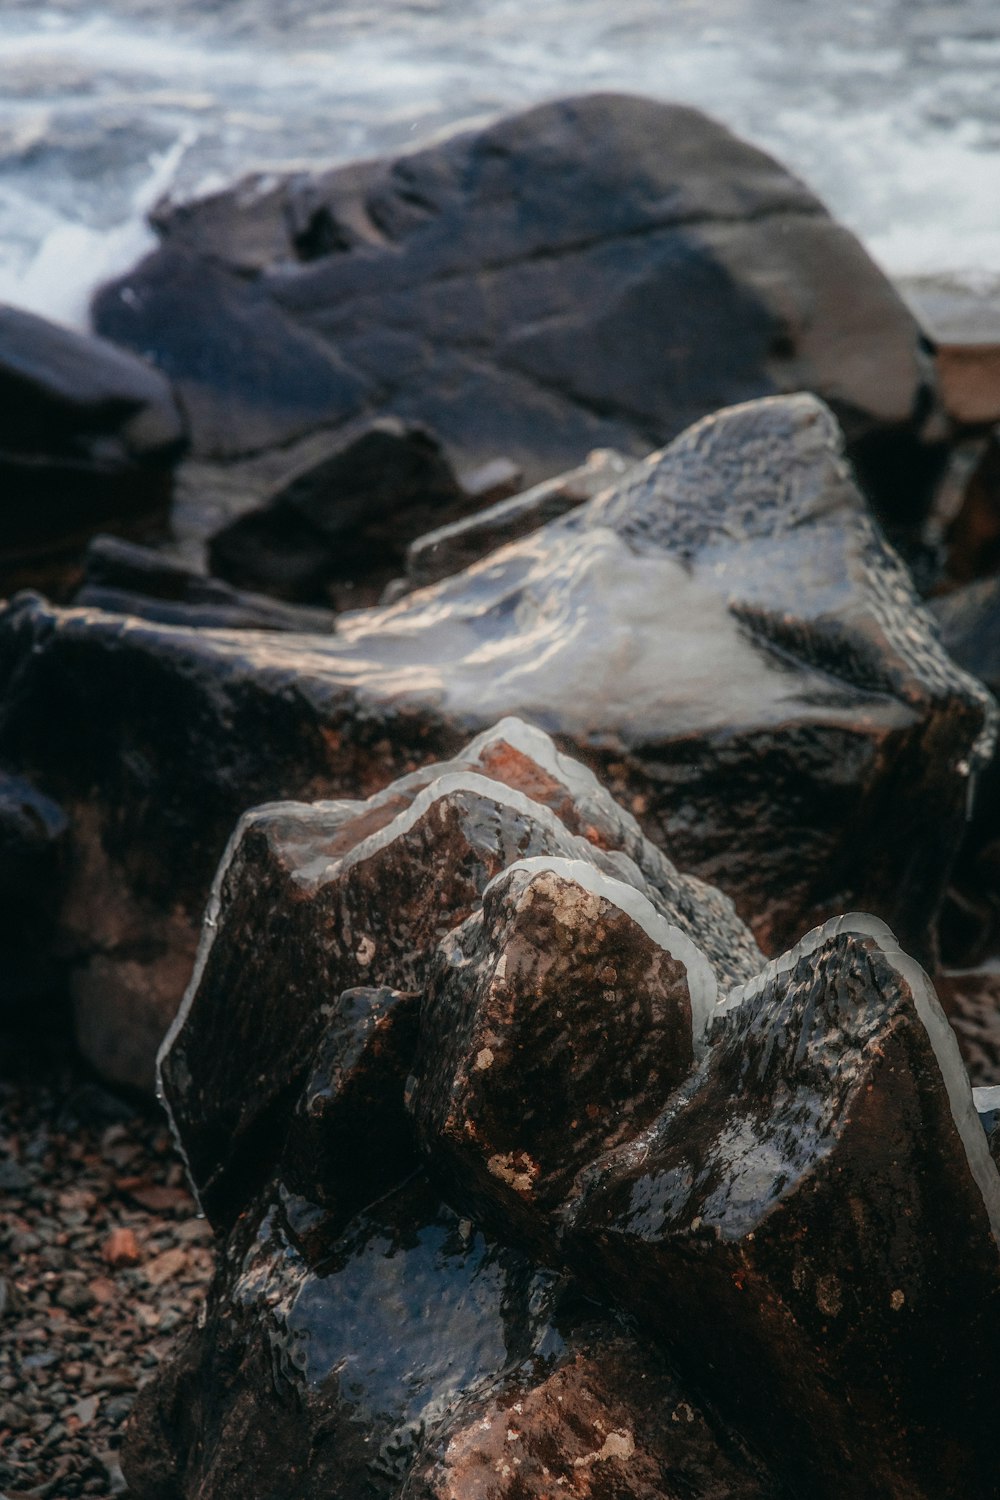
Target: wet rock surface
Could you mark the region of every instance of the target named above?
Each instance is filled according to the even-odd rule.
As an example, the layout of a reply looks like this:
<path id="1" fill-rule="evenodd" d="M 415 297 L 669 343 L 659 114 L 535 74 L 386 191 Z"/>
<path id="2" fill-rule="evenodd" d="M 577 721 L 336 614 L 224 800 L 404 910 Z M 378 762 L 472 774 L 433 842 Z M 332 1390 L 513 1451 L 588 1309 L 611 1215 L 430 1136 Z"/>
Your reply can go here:
<path id="1" fill-rule="evenodd" d="M 0 485 L 3 513 L 0 529 L 0 595 L 35 584 L 63 591 L 77 566 L 79 552 L 91 534 L 112 524 L 138 535 L 164 529 L 169 508 L 173 466 L 185 446 L 185 426 L 169 383 L 151 365 L 108 342 L 73 332 L 19 309 L 0 306 Z"/>
<path id="2" fill-rule="evenodd" d="M 126 346 L 149 352 L 182 392 L 199 454 L 224 459 L 289 442 L 322 426 L 339 432 L 383 412 L 432 426 L 463 468 L 508 454 L 531 482 L 575 466 L 596 446 L 642 455 L 720 404 L 807 388 L 833 403 L 886 514 L 909 516 L 919 509 L 921 429 L 932 403 L 930 365 L 911 313 L 855 240 L 799 181 L 770 158 L 693 109 L 603 93 L 547 104 L 401 157 L 353 164 L 324 173 L 269 176 L 154 215 L 162 247 L 95 299 L 98 331 Z"/>
<path id="3" fill-rule="evenodd" d="M 111 1075 L 148 1084 L 152 1042 L 169 1024 L 193 961 L 197 923 L 217 860 L 245 807 L 280 797 L 365 796 L 415 766 L 454 755 L 470 735 L 508 712 L 537 721 L 588 762 L 679 865 L 727 890 L 767 951 L 776 952 L 815 921 L 853 905 L 874 908 L 927 960 L 943 881 L 964 827 L 969 784 L 988 751 L 994 709 L 983 689 L 945 656 L 902 567 L 873 524 L 843 462 L 839 434 L 825 407 L 805 395 L 747 404 L 706 419 L 602 495 L 459 574 L 394 605 L 343 617 L 334 636 L 169 627 L 91 610 L 59 611 L 24 595 L 0 619 L 0 755 L 62 806 L 70 817 L 73 872 L 61 917 L 62 943 L 77 963 L 76 996 L 97 994 L 120 1035 L 132 1010 L 150 1018 L 138 1051 L 119 1060 L 90 1052 Z"/>
<path id="4" fill-rule="evenodd" d="M 226 1242 L 203 1327 L 145 1395 L 130 1431 L 124 1470 L 154 1500 L 237 1496 L 248 1486 L 310 1498 L 341 1489 L 401 1500 L 511 1500 L 573 1492 L 611 1500 L 751 1495 L 988 1497 L 994 1480 L 992 1351 L 1000 1334 L 1000 1198 L 993 1091 L 974 1093 L 930 980 L 875 917 L 836 918 L 766 964 L 717 892 L 670 871 L 594 779 L 513 723 L 483 736 L 454 764 L 423 769 L 363 803 L 272 806 L 245 819 L 215 883 L 193 988 L 160 1057 L 164 1095 L 199 1192 Z"/>

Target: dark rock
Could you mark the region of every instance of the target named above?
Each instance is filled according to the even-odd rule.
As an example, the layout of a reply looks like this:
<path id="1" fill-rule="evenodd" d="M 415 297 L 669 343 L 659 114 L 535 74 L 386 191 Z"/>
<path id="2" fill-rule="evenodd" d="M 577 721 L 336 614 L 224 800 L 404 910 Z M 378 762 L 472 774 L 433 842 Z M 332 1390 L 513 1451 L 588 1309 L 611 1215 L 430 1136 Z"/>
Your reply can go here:
<path id="1" fill-rule="evenodd" d="M 794 1492 L 822 1496 L 987 1496 L 994 1481 L 992 1350 L 1000 1336 L 1000 1184 L 955 1042 L 926 977 L 880 923 L 861 917 L 841 919 L 814 933 L 722 1004 L 706 1061 L 642 1137 L 595 1165 L 565 1209 L 579 1255 L 670 1347 L 689 1379 L 775 1466 Z"/>
<path id="2" fill-rule="evenodd" d="M 411 587 L 421 587 L 459 572 L 497 548 L 526 535 L 571 510 L 623 477 L 630 465 L 629 460 L 612 450 L 596 450 L 578 469 L 543 482 L 528 491 L 500 501 L 465 518 L 414 539 L 406 551 L 406 574 Z"/>
<path id="3" fill-rule="evenodd" d="M 446 938 L 422 1008 L 421 1041 L 409 1103 L 426 1150 L 439 1170 L 456 1183 L 455 1196 L 480 1222 L 498 1218 L 501 1231 L 516 1226 L 522 1244 L 537 1230 L 539 1216 L 555 1208 L 580 1170 L 602 1151 L 636 1136 L 690 1071 L 718 991 L 715 978 L 700 949 L 636 892 L 576 861 L 526 860 L 515 865 L 487 887 L 482 908 Z"/>
<path id="4" fill-rule="evenodd" d="M 936 990 L 953 1029 L 972 1083 L 983 1086 L 993 1084 L 1000 1076 L 1000 969 L 988 968 L 941 972 L 935 978 Z"/>
<path id="5" fill-rule="evenodd" d="M 944 961 L 951 968 L 972 969 L 1000 955 L 1000 763 L 994 758 L 978 780 L 975 797 L 971 803 L 969 823 L 953 870 L 941 916 L 941 944 Z M 986 577 L 930 601 L 946 650 L 963 669 L 980 679 L 994 693 L 1000 692 L 1000 581 Z"/>
<path id="6" fill-rule="evenodd" d="M 920 432 L 933 402 L 931 366 L 913 316 L 855 239 L 780 164 L 695 110 L 622 95 L 602 94 L 549 103 L 393 160 L 362 162 L 314 175 L 269 175 L 154 216 L 163 245 L 134 271 L 98 294 L 93 311 L 100 333 L 153 356 L 183 393 L 199 454 L 223 457 L 283 444 L 320 425 L 341 429 L 362 416 L 388 413 L 429 424 L 464 468 L 507 453 L 531 482 L 578 465 L 592 448 L 610 446 L 639 456 L 722 404 L 807 388 L 831 402 L 886 516 L 914 520 L 929 478 Z"/>
<path id="7" fill-rule="evenodd" d="M 74 332 L 19 309 L 0 306 L 0 486 L 3 492 L 3 523 L 0 529 L 0 594 L 34 583 L 58 587 L 70 576 L 78 554 L 90 534 L 110 524 L 135 534 L 144 534 L 164 525 L 170 500 L 172 467 L 185 445 L 185 428 L 170 386 L 150 364 L 105 341 Z"/>
<path id="8" fill-rule="evenodd" d="M 534 1378 L 509 1379 L 501 1392 L 466 1405 L 434 1435 L 431 1450 L 408 1477 L 404 1500 L 551 1500 L 552 1496 L 582 1494 L 597 1500 L 670 1500 L 678 1494 L 695 1500 L 747 1500 L 780 1494 L 778 1487 L 730 1436 L 722 1433 L 685 1396 L 674 1377 L 652 1348 L 619 1329 L 600 1324 L 568 1333 L 565 1352 Z"/>
<path id="9" fill-rule="evenodd" d="M 544 736 L 511 722 L 475 742 L 453 763 L 428 767 L 363 803 L 269 806 L 244 816 L 217 876 L 201 942 L 194 981 L 164 1045 L 160 1063 L 161 1086 L 202 1202 L 214 1222 L 227 1226 L 251 1189 L 261 1185 L 281 1146 L 275 1119 L 301 1089 L 304 1067 L 330 1068 L 330 997 L 359 984 L 423 990 L 439 941 L 479 907 L 487 882 L 514 861 L 542 854 L 562 856 L 611 875 L 616 890 L 630 890 L 649 921 L 675 932 L 677 943 L 690 954 L 692 931 L 701 943 L 696 955 L 702 991 L 753 973 L 761 959 L 725 898 L 676 871 L 587 773 L 558 756 Z M 334 1024 L 334 1051 L 350 1057 L 351 1089 L 331 1106 L 337 1116 L 365 1095 L 367 1073 L 391 1065 L 406 1071 L 393 1038 L 408 1038 L 406 1012 L 395 1007 L 371 1039 L 363 1003 Z M 322 1188 L 308 1188 L 302 1163 L 285 1171 L 298 1193 L 325 1201 Z M 311 1161 L 319 1148 L 304 1142 L 299 1131 L 288 1150 Z"/>
<path id="10" fill-rule="evenodd" d="M 161 1033 L 176 1007 L 212 872 L 244 808 L 281 797 L 366 796 L 417 765 L 454 756 L 470 735 L 510 712 L 538 721 L 593 767 L 676 862 L 726 891 L 771 953 L 838 908 L 867 907 L 894 923 L 909 948 L 930 960 L 941 889 L 964 825 L 970 783 L 990 749 L 995 708 L 985 691 L 946 657 L 901 565 L 873 524 L 843 462 L 839 434 L 824 407 L 805 396 L 751 403 L 707 419 L 633 472 L 621 485 L 462 573 L 391 607 L 345 616 L 333 637 L 172 628 L 87 610 L 61 612 L 25 595 L 0 618 L 0 757 L 66 808 L 73 824 L 74 872 L 63 916 L 64 939 L 94 971 L 93 1000 L 119 1016 L 156 998 Z M 332 993 L 371 977 L 345 978 Z"/>
<path id="11" fill-rule="evenodd" d="M 400 571 L 407 543 L 438 519 L 450 519 L 468 509 L 470 503 L 436 439 L 424 429 L 384 418 L 345 446 L 340 446 L 289 480 L 263 506 L 242 515 L 210 539 L 209 556 L 212 569 L 228 581 L 297 602 L 324 602 L 334 586 L 355 587 L 356 603 L 374 603 L 388 579 Z"/>
<path id="12" fill-rule="evenodd" d="M 90 542 L 83 560 L 83 581 L 73 603 L 117 614 L 129 614 L 164 624 L 189 626 L 194 628 L 259 629 L 324 633 L 332 632 L 335 616 L 329 611 L 280 603 L 263 595 L 238 590 L 219 579 L 204 576 L 156 550 L 101 534 Z"/>
<path id="13" fill-rule="evenodd" d="M 38 1001 L 60 988 L 64 976 L 55 948 L 55 927 L 65 878 L 70 826 L 63 809 L 21 777 L 0 774 L 0 964 L 4 970 L 0 984 L 0 1014 L 6 1024 L 32 1024 Z"/>
<path id="14" fill-rule="evenodd" d="M 278 1200 L 255 1214 L 243 1254 L 227 1256 L 212 1292 L 205 1328 L 194 1335 L 181 1359 L 144 1391 L 127 1436 L 123 1463 L 131 1486 L 149 1500 L 236 1500 L 237 1495 L 280 1493 L 292 1500 L 364 1494 L 375 1500 L 464 1500 L 562 1493 L 537 1487 L 547 1476 L 587 1477 L 596 1500 L 671 1500 L 680 1482 L 692 1500 L 762 1500 L 779 1492 L 733 1438 L 697 1413 L 657 1356 L 592 1307 L 574 1308 L 561 1278 L 491 1240 L 446 1208 L 420 1175 L 359 1215 L 315 1268 L 297 1252 Z M 526 1466 L 533 1488 L 510 1487 L 520 1468 Z M 494 1488 L 481 1489 L 487 1463 Z"/>

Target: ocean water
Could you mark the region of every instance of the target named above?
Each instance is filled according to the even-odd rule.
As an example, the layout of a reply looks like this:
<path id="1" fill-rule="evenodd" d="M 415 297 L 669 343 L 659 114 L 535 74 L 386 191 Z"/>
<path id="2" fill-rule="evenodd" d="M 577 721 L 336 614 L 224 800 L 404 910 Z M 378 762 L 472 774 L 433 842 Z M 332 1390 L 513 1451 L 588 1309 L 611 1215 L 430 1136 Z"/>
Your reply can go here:
<path id="1" fill-rule="evenodd" d="M 82 327 L 93 287 L 132 264 L 153 242 L 144 214 L 160 196 L 191 197 L 259 168 L 320 165 L 404 147 L 467 118 L 479 118 L 567 92 L 614 87 L 698 105 L 782 159 L 811 185 L 892 276 L 997 293 L 1000 283 L 1000 0 L 878 0 L 837 6 L 802 0 L 383 0 L 375 4 L 283 0 L 0 0 L 0 298 Z"/>

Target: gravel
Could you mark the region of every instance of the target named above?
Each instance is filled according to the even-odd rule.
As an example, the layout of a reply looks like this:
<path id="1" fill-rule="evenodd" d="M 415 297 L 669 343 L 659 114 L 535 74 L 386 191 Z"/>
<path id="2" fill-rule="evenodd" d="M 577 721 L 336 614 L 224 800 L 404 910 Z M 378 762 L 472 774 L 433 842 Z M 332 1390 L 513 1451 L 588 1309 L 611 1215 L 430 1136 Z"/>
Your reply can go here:
<path id="1" fill-rule="evenodd" d="M 114 1096 L 89 1079 L 78 1065 L 67 1063 L 0 1083 L 0 1500 L 72 1500 L 79 1496 L 118 1496 L 128 1492 L 118 1459 L 123 1429 L 136 1394 L 172 1352 L 198 1314 L 213 1268 L 212 1234 L 186 1188 L 183 1169 L 162 1120 Z"/>

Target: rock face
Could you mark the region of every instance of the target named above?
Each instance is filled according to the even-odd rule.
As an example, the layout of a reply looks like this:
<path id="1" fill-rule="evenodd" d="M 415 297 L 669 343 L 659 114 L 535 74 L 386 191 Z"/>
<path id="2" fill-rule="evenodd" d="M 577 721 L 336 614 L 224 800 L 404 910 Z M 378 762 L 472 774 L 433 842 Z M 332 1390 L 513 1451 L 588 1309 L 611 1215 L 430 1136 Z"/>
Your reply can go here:
<path id="1" fill-rule="evenodd" d="M 279 797 L 366 796 L 417 765 L 454 756 L 470 736 L 509 712 L 538 723 L 592 766 L 676 862 L 727 891 L 767 952 L 777 952 L 812 923 L 846 907 L 867 906 L 892 922 L 910 949 L 929 959 L 942 884 L 964 825 L 970 780 L 989 752 L 995 708 L 984 689 L 945 656 L 901 566 L 873 524 L 843 462 L 839 434 L 826 408 L 807 396 L 750 403 L 704 420 L 609 491 L 460 574 L 388 607 L 342 618 L 333 637 L 172 628 L 86 610 L 60 612 L 25 596 L 0 621 L 0 757 L 64 806 L 72 819 L 76 869 L 62 923 L 85 965 L 100 957 L 100 995 L 121 1014 L 159 995 L 161 1035 L 183 988 L 174 971 L 194 957 L 196 919 L 227 838 L 245 807 Z"/>
<path id="2" fill-rule="evenodd" d="M 354 594 L 353 604 L 375 602 L 386 582 L 401 571 L 408 542 L 439 520 L 449 520 L 469 509 L 470 502 L 435 438 L 427 430 L 384 418 L 356 439 L 309 466 L 284 484 L 265 505 L 241 516 L 211 538 L 208 555 L 213 570 L 228 581 L 296 602 L 327 603 L 337 589 Z"/>
<path id="3" fill-rule="evenodd" d="M 153 355 L 184 395 L 198 453 L 223 459 L 288 442 L 320 425 L 350 432 L 352 423 L 384 413 L 429 424 L 463 468 L 505 453 L 522 466 L 529 483 L 579 464 L 591 448 L 612 446 L 639 457 L 722 404 L 807 388 L 831 403 L 887 517 L 911 517 L 920 506 L 921 427 L 932 403 L 930 364 L 912 315 L 854 238 L 781 165 L 694 110 L 622 95 L 600 94 L 547 104 L 395 159 L 357 163 L 315 175 L 268 176 L 153 216 L 162 247 L 95 301 L 96 327 L 109 338 Z"/>
<path id="4" fill-rule="evenodd" d="M 0 488 L 3 520 L 0 526 L 0 595 L 31 583 L 57 588 L 63 584 L 89 535 L 111 524 L 135 534 L 164 525 L 170 500 L 172 467 L 185 445 L 185 428 L 168 381 L 148 364 L 105 341 L 67 330 L 19 309 L 0 306 Z"/>
<path id="5" fill-rule="evenodd" d="M 833 920 L 766 964 L 720 893 L 673 872 L 595 782 L 532 733 L 502 725 L 466 749 L 466 768 L 426 768 L 364 803 L 273 806 L 245 819 L 218 874 L 193 984 L 160 1060 L 173 1127 L 224 1244 L 203 1327 L 144 1394 L 129 1433 L 124 1465 L 131 1485 L 150 1500 L 233 1500 L 249 1490 L 317 1500 L 334 1492 L 390 1500 L 548 1500 L 564 1491 L 606 1500 L 866 1495 L 873 1500 L 988 1500 L 995 1488 L 994 1353 L 1000 1333 L 1000 1179 L 994 1159 L 999 1090 L 973 1091 L 929 980 L 878 919 L 858 914 Z"/>

